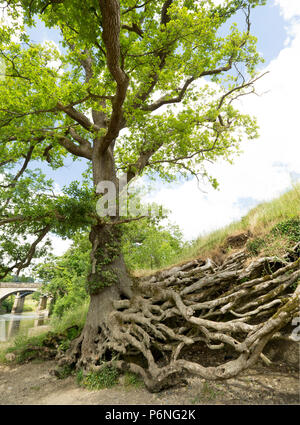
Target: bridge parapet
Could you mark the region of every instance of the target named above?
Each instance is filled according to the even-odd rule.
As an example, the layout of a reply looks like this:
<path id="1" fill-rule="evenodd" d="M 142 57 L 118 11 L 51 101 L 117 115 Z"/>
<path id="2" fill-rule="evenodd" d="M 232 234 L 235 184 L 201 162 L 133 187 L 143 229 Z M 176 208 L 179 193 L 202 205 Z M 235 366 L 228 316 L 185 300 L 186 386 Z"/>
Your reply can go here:
<path id="1" fill-rule="evenodd" d="M 34 288 L 34 289 L 42 287 L 42 284 L 38 283 L 26 282 L 0 282 L 0 288 L 15 288 L 19 289 L 28 288 Z"/>

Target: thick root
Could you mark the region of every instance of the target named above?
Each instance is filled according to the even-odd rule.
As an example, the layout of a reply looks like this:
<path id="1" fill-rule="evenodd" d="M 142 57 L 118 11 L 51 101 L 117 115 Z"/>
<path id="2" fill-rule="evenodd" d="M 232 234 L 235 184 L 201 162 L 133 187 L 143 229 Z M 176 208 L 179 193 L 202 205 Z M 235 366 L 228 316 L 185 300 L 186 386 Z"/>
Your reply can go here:
<path id="1" fill-rule="evenodd" d="M 211 261 L 193 261 L 182 266 L 163 271 L 141 280 L 131 299 L 117 299 L 112 302 L 112 308 L 106 318 L 92 326 L 89 320 L 81 336 L 74 341 L 71 347 L 60 360 L 60 364 L 70 364 L 78 368 L 99 370 L 106 364 L 112 364 L 122 371 L 129 371 L 141 375 L 149 391 L 156 392 L 172 385 L 177 385 L 184 382 L 184 372 L 196 374 L 206 379 L 227 379 L 235 376 L 255 363 L 262 354 L 264 347 L 274 336 L 278 338 L 278 332 L 292 321 L 293 317 L 299 315 L 300 284 L 300 265 L 298 244 L 292 253 L 282 259 L 271 257 L 259 259 L 246 266 L 247 254 L 243 251 L 233 254 L 219 267 Z M 187 349 L 198 344 L 205 345 L 211 352 L 211 359 L 217 358 L 215 364 L 207 366 L 184 358 Z M 230 361 L 220 362 L 215 352 L 230 352 Z"/>

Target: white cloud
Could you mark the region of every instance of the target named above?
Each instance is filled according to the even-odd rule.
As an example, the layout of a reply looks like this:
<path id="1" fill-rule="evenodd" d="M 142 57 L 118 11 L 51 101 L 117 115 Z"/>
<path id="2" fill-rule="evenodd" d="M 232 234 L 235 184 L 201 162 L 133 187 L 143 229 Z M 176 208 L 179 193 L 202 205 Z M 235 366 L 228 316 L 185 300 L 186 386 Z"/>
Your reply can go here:
<path id="1" fill-rule="evenodd" d="M 63 75 L 64 71 L 62 68 L 61 70 L 62 62 L 60 59 L 55 59 L 48 62 L 47 67 L 57 71 L 59 75 Z M 50 48 L 53 52 L 55 49 L 60 56 L 61 54 L 61 52 L 59 47 L 57 43 L 56 43 L 52 40 L 45 40 L 41 43 L 44 48 Z"/>
<path id="2" fill-rule="evenodd" d="M 299 0 L 275 0 L 275 4 L 280 6 L 281 12 L 282 16 L 283 14 L 284 19 L 288 20 L 298 16 L 300 16 L 300 4 Z"/>
<path id="3" fill-rule="evenodd" d="M 249 208 L 256 203 L 274 198 L 291 186 L 293 176 L 299 176 L 300 169 L 299 110 L 300 85 L 298 84 L 300 64 L 300 26 L 298 21 L 294 19 L 300 12 L 300 0 L 276 0 L 285 19 L 290 19 L 287 23 L 288 27 L 289 43 L 269 65 L 265 70 L 271 72 L 256 83 L 257 92 L 263 94 L 259 96 L 252 95 L 242 98 L 239 105 L 243 112 L 256 116 L 260 127 L 260 138 L 254 141 L 242 143 L 243 154 L 235 160 L 235 164 L 231 165 L 222 161 L 208 166 L 210 172 L 220 182 L 220 190 L 216 191 L 209 187 L 205 188 L 207 194 L 201 193 L 197 188 L 195 180 L 187 182 L 176 188 L 164 188 L 153 196 L 152 200 L 161 203 L 172 211 L 171 218 L 179 224 L 183 230 L 186 238 L 194 238 L 203 233 L 225 225 L 245 214 Z"/>
<path id="4" fill-rule="evenodd" d="M 186 239 L 193 239 L 201 233 L 206 233 L 238 219 L 247 213 L 248 209 L 256 203 L 269 200 L 288 188 L 291 183 L 290 172 L 283 167 L 274 167 L 270 164 L 265 165 L 263 160 L 255 161 L 251 164 L 246 154 L 241 159 L 236 161 L 236 165 L 232 166 L 222 161 L 211 167 L 214 174 L 220 182 L 220 190 L 216 191 L 207 186 L 202 186 L 206 193 L 199 190 L 196 180 L 188 181 L 176 188 L 163 188 L 151 199 L 171 210 L 171 220 L 176 222 L 183 230 Z"/>
<path id="5" fill-rule="evenodd" d="M 228 1 L 226 0 L 213 0 L 213 1 L 216 6 L 223 5 Z"/>
<path id="6" fill-rule="evenodd" d="M 66 239 L 64 240 L 57 236 L 53 235 L 49 236 L 49 238 L 51 241 L 52 246 L 54 255 L 59 256 L 63 255 L 68 249 L 71 246 L 72 242 L 70 239 Z"/>

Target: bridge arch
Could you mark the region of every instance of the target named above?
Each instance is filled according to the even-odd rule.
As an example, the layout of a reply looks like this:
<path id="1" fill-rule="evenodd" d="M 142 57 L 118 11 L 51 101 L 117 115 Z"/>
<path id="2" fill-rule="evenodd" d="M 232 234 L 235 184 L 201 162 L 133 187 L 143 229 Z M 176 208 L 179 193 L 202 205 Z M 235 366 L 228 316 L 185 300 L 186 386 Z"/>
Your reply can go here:
<path id="1" fill-rule="evenodd" d="M 13 282 L 9 283 L 10 282 L 0 283 L 0 305 L 3 300 L 12 295 L 16 295 L 14 303 L 12 310 L 12 313 L 22 313 L 25 299 L 26 296 L 35 292 L 39 290 L 42 285 L 37 283 L 17 283 Z M 46 309 L 47 303 L 47 297 L 45 295 L 41 297 L 39 305 L 37 310 L 42 310 Z"/>
<path id="2" fill-rule="evenodd" d="M 25 289 L 27 290 L 22 289 L 22 290 L 14 288 L 15 289 L 7 289 L 7 291 L 3 291 L 3 293 L 0 289 L 0 303 L 10 296 L 19 294 L 21 298 L 25 297 L 28 295 L 33 293 L 37 291 L 37 289 Z"/>

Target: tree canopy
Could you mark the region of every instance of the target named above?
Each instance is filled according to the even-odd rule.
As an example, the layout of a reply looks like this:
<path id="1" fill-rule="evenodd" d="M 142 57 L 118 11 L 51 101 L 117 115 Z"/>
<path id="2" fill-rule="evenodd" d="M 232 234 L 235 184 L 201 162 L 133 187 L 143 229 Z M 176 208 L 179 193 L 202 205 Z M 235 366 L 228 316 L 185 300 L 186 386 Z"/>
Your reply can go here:
<path id="1" fill-rule="evenodd" d="M 112 180 L 111 170 L 115 168 L 116 176 L 126 172 L 129 181 L 140 175 L 146 174 L 170 180 L 182 175 L 200 175 L 209 177 L 214 186 L 218 183 L 205 171 L 205 164 L 220 157 L 230 160 L 244 137 L 252 138 L 257 135 L 256 120 L 240 113 L 234 106 L 235 99 L 253 90 L 253 84 L 256 79 L 255 68 L 261 59 L 255 48 L 256 38 L 250 34 L 250 10 L 265 1 L 255 0 L 229 0 L 218 6 L 212 1 L 94 1 L 26 1 L 8 1 L 3 6 L 14 25 L 2 25 L 0 32 L 0 56 L 7 68 L 0 81 L 1 208 L 0 224 L 6 236 L 2 236 L 2 257 L 9 266 L 1 265 L 2 276 L 14 269 L 20 270 L 28 264 L 33 256 L 44 254 L 37 247 L 49 231 L 64 237 L 93 223 L 95 197 L 92 188 L 102 179 Z M 34 160 L 47 162 L 54 170 L 61 167 L 66 156 L 88 159 L 87 171 L 84 182 L 76 182 L 59 194 L 54 193 L 53 183 L 31 165 Z M 28 29 L 39 21 L 60 32 L 61 46 L 51 42 L 35 43 L 28 35 Z M 225 35 L 222 28 L 237 12 L 244 13 L 245 23 L 241 30 L 233 23 Z M 34 242 L 20 243 L 24 234 L 31 235 Z M 100 172 L 100 161 L 105 161 L 107 172 Z"/>

